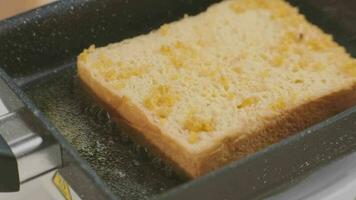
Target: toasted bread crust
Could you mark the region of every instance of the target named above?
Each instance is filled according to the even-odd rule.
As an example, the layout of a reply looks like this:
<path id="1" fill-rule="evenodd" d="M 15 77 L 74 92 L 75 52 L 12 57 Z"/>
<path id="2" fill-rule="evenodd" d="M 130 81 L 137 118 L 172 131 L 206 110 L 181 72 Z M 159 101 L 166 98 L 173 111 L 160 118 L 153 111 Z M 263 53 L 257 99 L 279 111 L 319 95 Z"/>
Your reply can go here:
<path id="1" fill-rule="evenodd" d="M 87 68 L 80 62 L 78 62 L 78 74 L 80 79 L 86 87 L 109 112 L 113 120 L 117 122 L 122 127 L 128 131 L 135 141 L 148 147 L 171 164 L 176 170 L 182 174 L 191 178 L 195 178 L 203 175 L 230 162 L 244 157 L 279 141 L 331 116 L 356 104 L 356 84 L 337 92 L 305 104 L 287 112 L 276 118 L 269 119 L 269 125 L 258 131 L 247 134 L 235 134 L 235 138 L 230 137 L 224 138 L 221 142 L 198 155 L 193 155 L 171 138 L 169 134 L 165 134 L 155 125 L 151 123 L 147 116 L 127 98 L 118 96 L 113 93 L 100 82 L 95 79 Z"/>
<path id="2" fill-rule="evenodd" d="M 162 157 L 171 164 L 172 167 L 184 177 L 196 177 L 195 173 L 197 169 L 195 162 L 191 159 L 193 156 L 177 143 L 167 134 L 163 134 L 161 130 L 155 125 L 150 122 L 145 114 L 141 110 L 131 103 L 129 99 L 125 97 L 121 97 L 114 94 L 100 82 L 93 78 L 90 72 L 78 61 L 78 74 L 80 79 L 84 84 L 85 88 L 104 106 L 109 113 L 112 119 L 121 127 L 127 131 L 132 138 L 139 143 L 146 146 L 155 153 Z"/>
<path id="3" fill-rule="evenodd" d="M 205 174 L 214 169 L 216 169 L 232 161 L 240 159 L 258 151 L 272 144 L 276 143 L 309 127 L 355 105 L 356 105 L 356 84 L 337 92 L 328 95 L 305 104 L 294 109 L 286 112 L 278 117 L 271 119 L 265 119 L 269 121 L 267 126 L 253 133 L 243 135 L 243 137 L 231 138 L 224 138 L 220 143 L 220 145 L 206 152 L 200 156 L 199 163 L 197 170 L 199 175 Z"/>

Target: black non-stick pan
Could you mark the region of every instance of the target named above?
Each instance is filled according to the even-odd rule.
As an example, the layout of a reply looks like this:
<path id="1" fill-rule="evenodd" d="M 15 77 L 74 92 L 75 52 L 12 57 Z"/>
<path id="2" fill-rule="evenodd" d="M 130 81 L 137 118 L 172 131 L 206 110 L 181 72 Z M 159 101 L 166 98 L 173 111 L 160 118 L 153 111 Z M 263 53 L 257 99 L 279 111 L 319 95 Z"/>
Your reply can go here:
<path id="1" fill-rule="evenodd" d="M 148 198 L 167 199 L 259 199 L 273 194 L 289 187 L 322 166 L 356 150 L 356 108 L 353 108 L 310 128 L 264 150 L 193 181 L 185 180 L 179 177 L 157 158 L 153 156 L 144 148 L 136 145 L 111 122 L 105 111 L 82 90 L 76 75 L 76 56 L 85 48 L 93 44 L 101 46 L 151 31 L 164 23 L 179 19 L 185 14 L 193 15 L 199 13 L 217 0 L 63 0 L 0 22 L 0 73 L 31 109 L 49 128 L 63 147 L 64 167 L 69 166 L 68 170 L 63 170 L 63 175 L 75 190 L 95 193 L 88 196 L 82 195 L 86 199 L 144 199 Z M 290 0 L 292 4 L 300 8 L 307 18 L 330 34 L 353 55 L 356 56 L 356 2 L 345 0 Z M 78 184 L 75 173 L 86 175 L 87 179 Z"/>

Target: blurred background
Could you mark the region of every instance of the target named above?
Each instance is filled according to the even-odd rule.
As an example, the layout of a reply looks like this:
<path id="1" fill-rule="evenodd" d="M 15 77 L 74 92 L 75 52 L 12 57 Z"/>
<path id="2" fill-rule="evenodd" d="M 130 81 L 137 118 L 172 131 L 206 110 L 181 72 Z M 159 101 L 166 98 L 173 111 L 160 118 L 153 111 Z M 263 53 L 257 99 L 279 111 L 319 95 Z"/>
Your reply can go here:
<path id="1" fill-rule="evenodd" d="M 55 0 L 0 0 L 0 20 L 3 19 L 7 18 L 26 11 L 51 2 Z"/>

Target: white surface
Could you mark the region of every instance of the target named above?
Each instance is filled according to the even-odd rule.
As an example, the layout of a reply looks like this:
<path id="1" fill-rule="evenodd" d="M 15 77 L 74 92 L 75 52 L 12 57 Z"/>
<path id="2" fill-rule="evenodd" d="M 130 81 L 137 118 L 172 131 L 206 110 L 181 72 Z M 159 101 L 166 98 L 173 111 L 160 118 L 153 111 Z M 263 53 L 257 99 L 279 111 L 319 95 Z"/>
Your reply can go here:
<path id="1" fill-rule="evenodd" d="M 65 199 L 56 187 L 52 181 L 55 172 L 50 172 L 38 178 L 25 183 L 21 185 L 20 192 L 12 193 L 0 193 L 0 200 L 65 200 Z M 72 199 L 75 200 L 80 200 L 79 196 L 72 190 L 71 191 Z"/>
<path id="2" fill-rule="evenodd" d="M 0 97 L 0 116 L 7 114 L 9 111 L 5 106 Z"/>

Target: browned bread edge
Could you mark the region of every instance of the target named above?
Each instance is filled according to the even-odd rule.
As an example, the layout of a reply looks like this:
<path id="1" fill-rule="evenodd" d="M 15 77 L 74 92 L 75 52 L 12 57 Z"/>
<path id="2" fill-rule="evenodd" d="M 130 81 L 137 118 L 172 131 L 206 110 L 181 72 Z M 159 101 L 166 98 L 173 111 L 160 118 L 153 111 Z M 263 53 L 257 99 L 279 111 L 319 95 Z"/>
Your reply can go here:
<path id="1" fill-rule="evenodd" d="M 329 117 L 330 117 L 356 104 L 356 84 L 350 85 L 350 87 L 310 102 L 282 114 L 279 117 L 271 118 L 269 125 L 253 133 L 247 134 L 238 134 L 244 136 L 237 138 L 225 138 L 217 145 L 213 146 L 210 150 L 198 155 L 192 155 L 185 149 L 177 143 L 167 134 L 163 134 L 160 129 L 149 121 L 147 117 L 141 110 L 131 103 L 129 99 L 125 97 L 116 96 L 107 88 L 93 78 L 88 70 L 78 62 L 78 74 L 80 79 L 86 87 L 107 110 L 113 119 L 128 130 L 135 141 L 148 147 L 154 152 L 166 160 L 179 172 L 191 178 L 195 178 L 201 176 L 230 162 L 244 157 L 279 141 Z"/>

